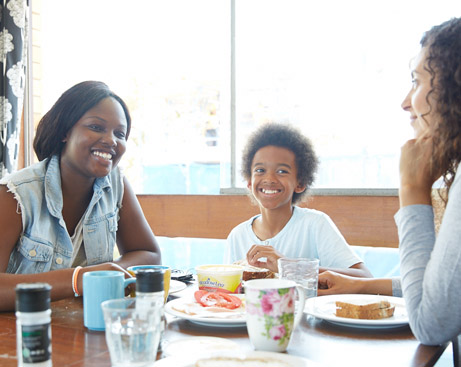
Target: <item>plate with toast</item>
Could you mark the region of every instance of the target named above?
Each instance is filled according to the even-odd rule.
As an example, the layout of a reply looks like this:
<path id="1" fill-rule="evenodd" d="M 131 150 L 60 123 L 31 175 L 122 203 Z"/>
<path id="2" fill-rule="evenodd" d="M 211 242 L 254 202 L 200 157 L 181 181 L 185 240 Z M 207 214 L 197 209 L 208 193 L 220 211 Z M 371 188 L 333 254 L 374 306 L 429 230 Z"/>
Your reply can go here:
<path id="1" fill-rule="evenodd" d="M 408 325 L 408 316 L 406 310 L 404 299 L 399 297 L 361 294 L 340 294 L 309 298 L 306 302 L 304 312 L 313 316 L 338 325 L 361 328 L 393 328 Z"/>

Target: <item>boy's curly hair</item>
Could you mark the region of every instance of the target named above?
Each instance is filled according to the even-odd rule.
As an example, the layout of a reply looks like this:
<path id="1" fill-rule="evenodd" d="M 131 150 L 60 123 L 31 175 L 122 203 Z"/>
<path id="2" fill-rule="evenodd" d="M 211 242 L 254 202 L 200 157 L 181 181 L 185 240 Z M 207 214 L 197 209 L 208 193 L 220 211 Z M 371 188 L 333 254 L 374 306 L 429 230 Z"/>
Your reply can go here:
<path id="1" fill-rule="evenodd" d="M 314 181 L 315 175 L 317 171 L 319 162 L 314 150 L 313 146 L 310 140 L 297 129 L 290 125 L 277 123 L 267 123 L 260 127 L 250 135 L 242 154 L 242 166 L 241 173 L 245 180 L 251 181 L 251 167 L 253 159 L 257 151 L 266 146 L 275 146 L 285 148 L 293 152 L 295 156 L 295 161 L 297 169 L 297 177 L 298 181 L 301 186 L 306 186 L 306 190 L 301 193 L 293 193 L 292 204 L 299 203 L 306 194 L 308 189 Z"/>

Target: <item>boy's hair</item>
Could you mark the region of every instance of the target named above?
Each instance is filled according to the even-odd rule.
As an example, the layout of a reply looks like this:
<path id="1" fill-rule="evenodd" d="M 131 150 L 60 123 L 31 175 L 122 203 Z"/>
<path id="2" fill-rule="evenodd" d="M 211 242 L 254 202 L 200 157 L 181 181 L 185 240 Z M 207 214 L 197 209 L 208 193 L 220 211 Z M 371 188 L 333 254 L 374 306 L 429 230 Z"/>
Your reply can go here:
<path id="1" fill-rule="evenodd" d="M 63 93 L 53 106 L 41 119 L 37 127 L 33 145 L 34 149 L 39 161 L 61 153 L 64 145 L 63 140 L 67 134 L 86 112 L 95 106 L 104 99 L 110 97 L 115 99 L 122 106 L 127 122 L 127 128 L 126 139 L 128 139 L 131 126 L 131 119 L 127 105 L 120 97 L 110 90 L 108 86 L 102 82 L 96 81 L 85 81 L 75 85 Z"/>
<path id="2" fill-rule="evenodd" d="M 302 193 L 293 193 L 292 204 L 299 202 L 306 194 L 308 188 L 312 185 L 318 166 L 318 159 L 316 155 L 311 141 L 297 129 L 290 125 L 277 123 L 268 123 L 263 125 L 251 134 L 243 151 L 242 158 L 242 174 L 245 180 L 251 181 L 251 167 L 253 159 L 257 151 L 266 146 L 275 146 L 285 148 L 293 152 L 295 156 L 295 161 L 297 169 L 297 177 L 299 185 L 307 187 Z"/>

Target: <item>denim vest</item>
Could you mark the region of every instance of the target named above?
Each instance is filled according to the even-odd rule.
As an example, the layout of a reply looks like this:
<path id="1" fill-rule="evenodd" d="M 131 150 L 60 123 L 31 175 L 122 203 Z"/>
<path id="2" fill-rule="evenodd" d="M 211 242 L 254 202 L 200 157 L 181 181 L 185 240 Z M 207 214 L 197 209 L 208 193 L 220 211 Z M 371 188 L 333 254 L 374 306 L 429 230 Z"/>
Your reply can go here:
<path id="1" fill-rule="evenodd" d="M 0 184 L 7 185 L 9 191 L 13 193 L 21 211 L 23 230 L 18 242 L 10 255 L 7 269 L 7 273 L 23 274 L 28 273 L 37 273 L 67 268 L 71 267 L 73 246 L 62 215 L 63 200 L 62 195 L 59 156 L 54 156 L 10 175 L 0 180 Z M 93 188 L 93 195 L 83 219 L 83 243 L 88 265 L 112 261 L 114 248 L 123 193 L 123 180 L 119 168 L 114 168 L 108 176 L 96 179 Z"/>

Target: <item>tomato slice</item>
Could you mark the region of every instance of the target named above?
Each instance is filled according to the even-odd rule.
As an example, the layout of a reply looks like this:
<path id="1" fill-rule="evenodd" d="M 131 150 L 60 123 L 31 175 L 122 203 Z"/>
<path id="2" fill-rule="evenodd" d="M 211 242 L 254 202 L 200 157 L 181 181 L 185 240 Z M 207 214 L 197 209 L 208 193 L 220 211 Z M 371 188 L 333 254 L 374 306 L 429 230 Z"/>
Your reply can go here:
<path id="1" fill-rule="evenodd" d="M 195 300 L 199 303 L 200 303 L 200 299 L 206 294 L 210 292 L 203 290 L 199 290 L 194 293 Z"/>
<path id="2" fill-rule="evenodd" d="M 200 290 L 195 292 L 194 296 L 197 302 L 201 304 L 204 307 L 208 307 L 212 306 L 225 308 L 230 309 L 235 309 L 241 306 L 242 302 L 241 299 L 235 296 L 220 292 L 211 292 Z"/>

